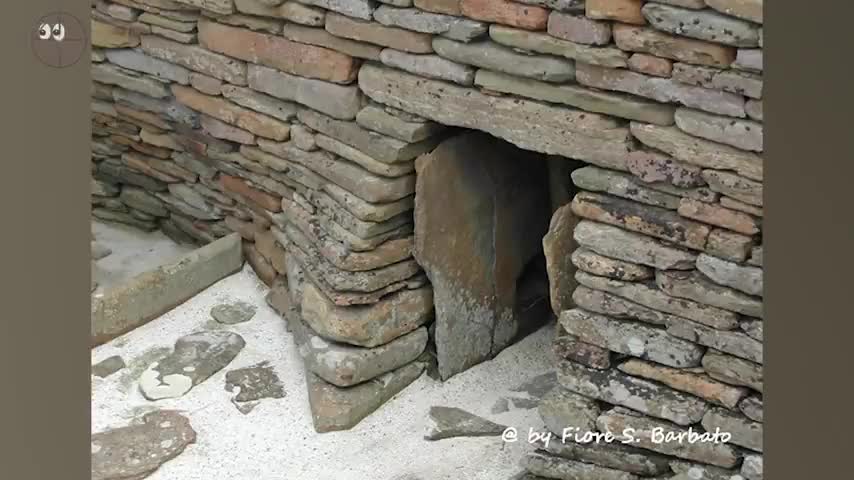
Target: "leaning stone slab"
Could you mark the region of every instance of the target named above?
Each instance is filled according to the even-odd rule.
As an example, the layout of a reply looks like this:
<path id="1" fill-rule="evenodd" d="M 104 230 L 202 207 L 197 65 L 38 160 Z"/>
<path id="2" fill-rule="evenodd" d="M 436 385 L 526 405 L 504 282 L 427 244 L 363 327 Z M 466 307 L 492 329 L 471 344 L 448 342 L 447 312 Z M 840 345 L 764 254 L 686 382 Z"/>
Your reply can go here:
<path id="1" fill-rule="evenodd" d="M 763 318 L 763 303 L 760 298 L 754 297 L 716 284 L 710 281 L 702 275 L 697 273 L 675 272 L 657 272 L 656 283 L 667 294 L 676 297 L 692 300 L 700 303 L 743 314 L 752 317 Z"/>
<path id="2" fill-rule="evenodd" d="M 548 429 L 558 436 L 562 436 L 564 431 L 582 433 L 596 431 L 596 418 L 600 415 L 601 410 L 594 400 L 585 397 L 559 386 L 556 386 L 540 400 L 538 407 L 538 413 Z"/>
<path id="3" fill-rule="evenodd" d="M 643 7 L 642 12 L 647 21 L 656 29 L 676 35 L 727 45 L 739 47 L 756 47 L 759 43 L 759 25 L 722 14 L 710 9 L 698 10 L 692 10 L 654 3 L 649 3 Z"/>
<path id="4" fill-rule="evenodd" d="M 745 266 L 730 262 L 704 253 L 699 255 L 697 259 L 697 269 L 707 277 L 716 283 L 738 290 L 751 295 L 759 296 L 763 296 L 763 272 L 762 268 L 750 266 Z"/>
<path id="5" fill-rule="evenodd" d="M 759 452 L 763 452 L 763 424 L 751 420 L 741 415 L 725 409 L 714 407 L 707 412 L 702 421 L 703 427 L 708 431 L 713 431 L 718 428 L 722 431 L 729 432 L 732 436 L 730 442 L 737 445 Z"/>
<path id="6" fill-rule="evenodd" d="M 631 281 L 646 280 L 654 277 L 654 270 L 648 267 L 599 255 L 586 248 L 582 247 L 577 249 L 572 253 L 571 258 L 572 263 L 578 268 L 594 275 L 603 276 L 620 280 Z"/>
<path id="7" fill-rule="evenodd" d="M 565 442 L 561 441 L 560 438 L 552 438 L 547 446 L 541 441 L 537 442 L 536 446 L 552 455 L 622 471 L 646 477 L 670 473 L 669 458 L 664 456 L 615 442 L 611 443 L 603 442 L 577 443 L 570 440 Z M 595 431 L 594 427 L 589 431 Z"/>
<path id="8" fill-rule="evenodd" d="M 584 110 L 665 126 L 673 124 L 675 107 L 628 95 L 616 94 L 586 88 L 570 84 L 554 84 L 486 70 L 478 70 L 474 82 L 477 86 L 494 91 L 509 93 L 552 103 L 564 104 Z"/>
<path id="9" fill-rule="evenodd" d="M 633 175 L 622 172 L 587 166 L 573 171 L 571 175 L 574 185 L 588 191 L 604 193 L 653 206 L 674 210 L 678 208 L 681 197 L 650 188 Z"/>
<path id="10" fill-rule="evenodd" d="M 631 127 L 632 135 L 644 144 L 662 151 L 684 162 L 706 168 L 722 170 L 733 170 L 741 175 L 751 179 L 761 181 L 763 177 L 763 160 L 759 155 L 722 144 L 695 137 L 683 132 L 675 127 L 663 127 L 632 122 Z"/>
<path id="11" fill-rule="evenodd" d="M 140 378 L 139 387 L 142 394 L 149 400 L 156 400 L 181 397 L 230 363 L 245 346 L 245 340 L 238 334 L 222 330 L 197 332 L 177 339 L 172 353 L 149 366 Z"/>
<path id="12" fill-rule="evenodd" d="M 644 306 L 690 320 L 722 330 L 734 329 L 738 326 L 739 316 L 733 312 L 684 299 L 671 296 L 664 292 L 646 284 L 627 282 L 591 275 L 585 272 L 576 272 L 576 278 L 580 284 L 592 289 L 599 290 L 621 297 Z"/>
<path id="13" fill-rule="evenodd" d="M 91 452 L 92 480 L 141 479 L 153 473 L 163 464 L 181 454 L 187 446 L 195 442 L 196 434 L 187 418 L 174 411 L 158 410 L 148 413 L 127 426 L 111 429 L 93 434 L 91 440 Z"/>
<path id="14" fill-rule="evenodd" d="M 221 279 L 239 270 L 243 262 L 240 246 L 241 242 L 239 234 L 235 233 L 218 240 L 190 253 L 174 263 L 162 266 L 138 276 L 120 286 L 110 288 L 101 294 L 93 297 L 91 327 L 93 344 L 98 345 L 142 325 L 170 310 Z"/>
<path id="15" fill-rule="evenodd" d="M 161 37 L 148 35 L 142 37 L 141 47 L 143 52 L 159 59 L 185 67 L 189 69 L 235 85 L 246 85 L 247 68 L 245 63 L 207 50 L 197 45 L 189 45 L 176 42 Z"/>
<path id="16" fill-rule="evenodd" d="M 542 451 L 537 451 L 526 455 L 524 465 L 530 473 L 548 478 L 580 480 L 586 479 L 607 480 L 638 480 L 638 476 L 624 471 L 602 467 L 594 464 L 586 463 L 548 454 Z"/>
<path id="17" fill-rule="evenodd" d="M 454 62 L 514 75 L 552 82 L 561 82 L 570 81 L 575 78 L 575 70 L 573 62 L 555 57 L 523 55 L 509 48 L 490 41 L 467 43 L 456 42 L 445 38 L 437 37 L 432 41 L 433 48 L 437 54 Z"/>
<path id="18" fill-rule="evenodd" d="M 456 437 L 476 437 L 501 435 L 508 427 L 497 424 L 459 408 L 439 406 L 432 406 L 429 412 L 429 423 L 425 439 L 430 440 L 438 440 Z"/>
<path id="19" fill-rule="evenodd" d="M 686 368 L 695 367 L 699 365 L 704 352 L 702 348 L 692 343 L 681 340 L 661 329 L 632 322 L 620 320 L 578 309 L 561 312 L 559 320 L 566 331 L 583 341 L 612 351 L 645 359 L 676 368 Z"/>
<path id="20" fill-rule="evenodd" d="M 584 218 L 612 225 L 671 242 L 675 244 L 696 250 L 702 250 L 705 246 L 711 228 L 705 224 L 684 218 L 672 210 L 644 205 L 610 196 L 587 192 L 579 192 L 572 201 L 572 209 L 575 214 Z"/>
<path id="21" fill-rule="evenodd" d="M 576 393 L 605 402 L 626 407 L 656 417 L 668 420 L 679 425 L 690 425 L 700 421 L 707 410 L 708 404 L 701 399 L 646 380 L 636 378 L 614 370 L 599 371 L 570 361 L 559 361 L 558 366 L 558 382 L 564 387 Z"/>
<path id="22" fill-rule="evenodd" d="M 432 312 L 432 288 L 424 287 L 414 290 L 402 290 L 384 298 L 375 304 L 345 308 L 334 305 L 324 294 L 308 282 L 304 287 L 301 309 L 304 320 L 312 329 L 324 338 L 353 345 L 371 348 L 380 346 L 416 329 L 430 320 Z"/>
<path id="23" fill-rule="evenodd" d="M 568 58 L 580 62 L 612 68 L 623 68 L 627 67 L 628 54 L 616 48 L 610 47 L 598 47 L 580 44 L 556 38 L 542 32 L 533 32 L 494 24 L 490 26 L 489 33 L 491 39 L 500 44 L 512 48 Z"/>
<path id="24" fill-rule="evenodd" d="M 750 396 L 741 401 L 738 406 L 739 410 L 749 418 L 754 421 L 759 422 L 763 422 L 763 401 L 761 397 L 757 396 Z"/>
<path id="25" fill-rule="evenodd" d="M 250 65 L 248 71 L 248 82 L 251 89 L 282 99 L 296 102 L 338 119 L 350 120 L 354 118 L 362 106 L 362 96 L 358 88 L 354 85 L 346 86 L 315 79 L 304 78 L 259 65 Z"/>
<path id="26" fill-rule="evenodd" d="M 619 370 L 630 375 L 644 378 L 661 383 L 670 387 L 696 396 L 732 409 L 736 407 L 741 399 L 749 392 L 743 388 L 734 387 L 712 379 L 702 374 L 702 370 L 697 369 L 696 373 L 689 369 L 677 369 L 635 359 L 631 359 L 618 366 Z"/>
<path id="27" fill-rule="evenodd" d="M 676 103 L 690 107 L 714 113 L 736 117 L 742 117 L 746 115 L 744 108 L 745 101 L 742 96 L 732 93 L 704 88 L 683 83 L 670 78 L 655 77 L 624 69 L 616 69 L 587 64 L 579 62 L 576 66 L 576 79 L 582 85 L 599 89 L 621 92 L 648 98 L 663 103 Z"/>
<path id="28" fill-rule="evenodd" d="M 377 102 L 420 115 L 442 124 L 481 130 L 508 141 L 524 149 L 585 160 L 604 167 L 625 170 L 625 158 L 628 151 L 628 135 L 624 126 L 612 118 L 573 109 L 556 107 L 533 101 L 489 96 L 474 90 L 393 70 L 365 64 L 360 70 L 359 85 L 366 94 Z M 529 119 L 538 119 L 535 126 Z"/>
<path id="29" fill-rule="evenodd" d="M 694 268 L 696 257 L 695 253 L 666 245 L 653 238 L 610 225 L 586 220 L 581 220 L 574 230 L 574 237 L 578 244 L 604 256 L 628 262 L 645 265 L 664 270 L 674 269 L 679 270 L 689 270 Z"/>
<path id="30" fill-rule="evenodd" d="M 578 218 L 573 214 L 569 205 L 564 205 L 557 209 L 552 216 L 548 231 L 542 238 L 543 251 L 546 261 L 547 274 L 549 279 L 550 299 L 552 310 L 555 314 L 572 307 L 571 293 L 577 286 L 574 276 L 576 268 L 571 259 L 566 253 L 577 249 L 578 245 L 573 237 L 573 231 L 578 222 Z"/>
<path id="31" fill-rule="evenodd" d="M 711 350 L 703 357 L 702 364 L 704 369 L 712 377 L 724 382 L 735 385 L 747 386 L 762 393 L 763 387 L 763 369 L 761 365 L 732 356 Z"/>
<path id="32" fill-rule="evenodd" d="M 418 378 L 426 367 L 422 361 L 416 361 L 353 387 L 341 388 L 328 383 L 312 373 L 307 372 L 308 396 L 315 430 L 320 433 L 350 429 Z"/>
<path id="33" fill-rule="evenodd" d="M 602 414 L 596 422 L 601 431 L 611 431 L 618 438 L 626 439 L 622 433 L 628 428 L 634 428 L 632 435 L 636 441 L 635 446 L 660 453 L 698 462 L 728 468 L 734 467 L 740 459 L 738 452 L 732 447 L 724 443 L 677 441 L 668 441 L 657 442 L 654 436 L 658 431 L 662 434 L 688 434 L 688 429 L 666 422 L 640 415 L 623 408 L 616 408 Z"/>

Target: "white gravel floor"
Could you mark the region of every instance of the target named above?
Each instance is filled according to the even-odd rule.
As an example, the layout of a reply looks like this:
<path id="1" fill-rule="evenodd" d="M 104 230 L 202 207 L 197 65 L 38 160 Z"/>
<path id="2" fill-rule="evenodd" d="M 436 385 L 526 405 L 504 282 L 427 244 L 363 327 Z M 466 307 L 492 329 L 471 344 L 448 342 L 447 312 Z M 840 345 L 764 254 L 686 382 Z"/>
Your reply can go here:
<path id="1" fill-rule="evenodd" d="M 523 437 L 530 427 L 543 432 L 544 426 L 535 409 L 514 409 L 499 415 L 489 413 L 494 403 L 504 395 L 525 396 L 508 390 L 553 368 L 550 345 L 555 325 L 548 325 L 501 353 L 495 360 L 477 366 L 442 383 L 424 375 L 350 431 L 319 434 L 312 427 L 302 363 L 282 319 L 263 301 L 267 290 L 247 265 L 242 271 L 221 281 L 179 307 L 140 328 L 93 350 L 92 364 L 113 355 L 122 355 L 128 367 L 104 379 L 92 376 L 92 432 L 128 424 L 129 420 L 152 408 L 176 409 L 186 413 L 198 435 L 196 443 L 147 478 L 151 480 L 206 480 L 223 479 L 276 480 L 506 480 L 521 469 L 517 466 L 524 453 L 533 448 Z M 180 398 L 150 402 L 140 394 L 137 383 L 140 373 L 160 355 L 169 351 L 178 337 L 208 328 L 226 328 L 244 337 L 246 346 L 231 364 Z M 521 441 L 507 444 L 500 437 L 458 438 L 431 442 L 423 439 L 429 408 L 434 405 L 455 406 L 519 430 Z M 287 395 L 281 399 L 266 399 L 246 416 L 229 401 L 232 394 L 225 391 L 225 371 L 268 360 L 283 382 Z M 210 317 L 210 307 L 231 298 L 256 304 L 259 310 L 250 322 L 231 326 L 217 325 Z M 107 243 L 116 251 L 122 247 Z"/>

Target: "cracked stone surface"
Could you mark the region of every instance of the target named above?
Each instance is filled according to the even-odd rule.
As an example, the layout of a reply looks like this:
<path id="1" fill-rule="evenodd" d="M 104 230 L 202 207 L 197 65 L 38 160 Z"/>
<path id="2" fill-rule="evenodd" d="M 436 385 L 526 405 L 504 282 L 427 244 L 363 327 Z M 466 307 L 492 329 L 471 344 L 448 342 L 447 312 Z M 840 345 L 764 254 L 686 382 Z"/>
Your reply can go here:
<path id="1" fill-rule="evenodd" d="M 262 399 L 271 398 L 283 398 L 286 394 L 283 385 L 274 369 L 266 360 L 248 367 L 233 370 L 226 373 L 225 382 L 225 390 L 231 393 L 237 393 L 231 400 L 241 413 L 248 414 Z"/>
<path id="2" fill-rule="evenodd" d="M 214 331 L 212 332 L 200 332 L 187 335 L 178 339 L 171 354 L 154 363 L 142 374 L 139 384 L 142 393 L 149 401 L 183 396 L 194 387 L 222 369 L 233 360 L 245 345 L 244 339 L 238 334 L 225 331 Z"/>
<path id="3" fill-rule="evenodd" d="M 429 413 L 429 423 L 425 439 L 432 440 L 437 440 L 456 437 L 499 436 L 506 430 L 507 426 L 498 424 L 456 407 L 432 406 Z"/>
<path id="4" fill-rule="evenodd" d="M 195 442 L 196 434 L 188 419 L 175 411 L 161 410 L 148 413 L 126 426 L 107 430 L 91 435 L 91 450 L 92 480 L 135 480 L 144 478 L 156 470 L 163 464 L 181 454 L 187 446 Z"/>
<path id="5" fill-rule="evenodd" d="M 246 322 L 252 319 L 256 312 L 257 308 L 253 305 L 243 301 L 232 301 L 234 302 L 220 304 L 213 307 L 210 312 L 212 317 L 217 321 L 223 324 L 232 325 Z"/>

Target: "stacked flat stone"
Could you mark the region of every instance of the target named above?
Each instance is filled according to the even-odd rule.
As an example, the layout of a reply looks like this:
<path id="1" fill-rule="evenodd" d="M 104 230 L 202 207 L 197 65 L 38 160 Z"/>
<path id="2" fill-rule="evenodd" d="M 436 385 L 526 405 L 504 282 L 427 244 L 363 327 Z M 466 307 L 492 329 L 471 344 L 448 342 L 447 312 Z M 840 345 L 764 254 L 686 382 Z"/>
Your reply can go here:
<path id="1" fill-rule="evenodd" d="M 580 194 L 553 217 L 553 230 L 545 240 L 554 308 L 564 331 L 556 343 L 565 388 L 583 396 L 613 405 L 595 428 L 627 418 L 708 427 L 744 422 L 741 437 L 761 429 L 762 123 L 762 0 L 316 0 L 118 0 L 97 2 L 93 10 L 93 215 L 204 242 L 234 230 L 245 236 L 247 258 L 294 316 L 293 331 L 307 332 L 301 345 L 328 343 L 367 354 L 422 330 L 429 288 L 410 256 L 413 159 L 436 145 L 446 126 L 482 130 L 525 149 L 588 163 L 571 177 Z M 701 454 L 658 450 L 671 470 L 622 468 L 626 478 L 673 473 L 687 475 L 682 460 L 714 473 L 715 465 L 753 480 L 761 477 L 761 447 L 742 438 L 710 460 Z M 551 478 L 595 478 L 584 469 L 617 468 L 573 449 L 538 454 L 528 468 Z M 405 385 L 363 372 L 351 386 L 313 364 L 306 353 L 310 381 L 333 402 L 343 392 L 372 392 L 370 385 Z M 592 385 L 621 385 L 634 392 L 639 381 L 651 400 L 636 403 Z M 355 400 L 348 419 L 323 428 L 345 428 L 370 408 Z M 708 399 L 715 390 L 743 392 L 737 403 Z M 330 416 L 312 394 L 316 422 Z M 358 327 L 375 314 L 392 323 L 371 321 L 369 332 Z M 576 382 L 594 378 L 583 390 Z M 559 238 L 575 228 L 574 238 Z"/>

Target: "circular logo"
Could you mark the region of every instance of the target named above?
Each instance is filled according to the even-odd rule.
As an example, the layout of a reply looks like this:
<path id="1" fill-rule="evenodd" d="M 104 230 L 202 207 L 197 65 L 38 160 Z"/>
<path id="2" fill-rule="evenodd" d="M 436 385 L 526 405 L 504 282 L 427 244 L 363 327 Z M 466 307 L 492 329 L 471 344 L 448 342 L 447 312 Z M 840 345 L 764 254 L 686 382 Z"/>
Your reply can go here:
<path id="1" fill-rule="evenodd" d="M 75 64 L 81 57 L 86 47 L 86 34 L 82 24 L 78 19 L 70 14 L 62 12 L 55 12 L 43 16 L 33 28 L 31 35 L 31 43 L 34 54 L 43 63 L 54 68 L 63 68 Z"/>

